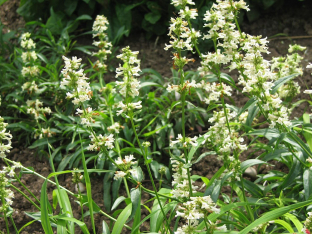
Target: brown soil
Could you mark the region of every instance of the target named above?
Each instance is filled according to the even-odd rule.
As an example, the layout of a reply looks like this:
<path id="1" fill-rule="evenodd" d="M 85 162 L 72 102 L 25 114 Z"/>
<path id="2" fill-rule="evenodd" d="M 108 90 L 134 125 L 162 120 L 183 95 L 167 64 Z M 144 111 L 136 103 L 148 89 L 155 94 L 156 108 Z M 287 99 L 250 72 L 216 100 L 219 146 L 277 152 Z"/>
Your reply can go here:
<path id="1" fill-rule="evenodd" d="M 253 35 L 261 35 L 270 38 L 270 49 L 271 54 L 267 57 L 286 55 L 289 44 L 296 43 L 307 47 L 306 51 L 303 55 L 303 62 L 304 74 L 298 81 L 304 91 L 306 82 L 309 87 L 312 87 L 311 71 L 307 71 L 305 68 L 309 61 L 312 61 L 312 37 L 312 28 L 310 24 L 312 15 L 309 11 L 311 7 L 303 7 L 299 4 L 292 6 L 288 6 L 278 12 L 274 15 L 264 15 L 254 23 L 243 23 L 242 30 Z M 171 72 L 172 62 L 171 53 L 164 50 L 164 44 L 167 42 L 165 37 L 159 39 L 154 41 L 146 41 L 143 34 L 138 36 L 134 35 L 124 41 L 120 47 L 130 45 L 131 50 L 136 50 L 140 52 L 141 68 L 152 68 L 159 72 L 163 77 L 171 77 Z M 35 171 L 42 175 L 46 176 L 52 171 L 45 156 L 35 155 L 34 151 L 26 149 L 20 148 L 15 143 L 15 147 L 8 156 L 9 159 L 20 162 L 27 167 L 33 167 Z M 0 17 L 2 22 L 5 26 L 5 32 L 23 27 L 24 22 L 16 13 L 19 1 L 17 0 L 11 0 L 0 6 Z M 13 203 L 13 218 L 18 229 L 31 220 L 23 211 L 36 212 L 35 208 L 25 199 L 17 193 Z M 211 178 L 222 165 L 214 156 L 208 156 L 199 163 L 194 165 L 192 173 L 209 178 Z M 91 175 L 92 189 L 92 196 L 95 202 L 104 210 L 103 197 L 103 176 Z M 22 182 L 27 185 L 32 192 L 39 198 L 43 180 L 33 175 L 22 175 Z M 40 222 L 35 222 L 23 229 L 22 233 L 43 233 Z M 71 182 L 71 176 L 67 175 L 63 175 L 58 177 L 60 184 L 74 192 L 74 187 Z M 71 197 L 71 202 L 75 218 L 80 218 L 80 210 L 79 205 L 75 202 L 75 198 Z M 307 107 L 307 103 L 295 108 L 294 117 L 299 117 Z M 100 233 L 103 216 L 95 215 L 95 219 L 97 227 L 97 232 Z M 52 185 L 48 185 L 47 193 L 50 201 L 52 200 L 52 191 L 56 188 Z M 4 221 L 0 217 L 0 231 L 6 232 Z M 244 100 L 243 96 L 236 96 L 235 100 L 243 106 Z M 288 34 L 288 37 L 284 37 L 271 38 L 273 36 L 280 33 Z M 296 100 L 307 99 L 307 95 L 301 93 Z M 107 75 L 107 80 L 114 80 L 114 73 L 112 72 Z M 199 65 L 198 61 L 190 65 L 190 69 L 195 69 Z M 277 164 L 275 169 L 286 170 Z M 241 158 L 244 160 L 248 158 L 248 153 Z M 91 229 L 91 223 L 87 221 L 88 228 Z M 144 195 L 143 199 L 146 200 L 150 197 Z M 10 229 L 14 234 L 14 230 L 11 224 Z M 143 211 L 143 215 L 147 215 L 147 211 Z M 12 183 L 17 186 L 17 182 Z M 147 229 L 143 227 L 142 231 Z M 311 112 L 308 108 L 306 111 Z M 146 184 L 150 183 L 146 180 Z"/>

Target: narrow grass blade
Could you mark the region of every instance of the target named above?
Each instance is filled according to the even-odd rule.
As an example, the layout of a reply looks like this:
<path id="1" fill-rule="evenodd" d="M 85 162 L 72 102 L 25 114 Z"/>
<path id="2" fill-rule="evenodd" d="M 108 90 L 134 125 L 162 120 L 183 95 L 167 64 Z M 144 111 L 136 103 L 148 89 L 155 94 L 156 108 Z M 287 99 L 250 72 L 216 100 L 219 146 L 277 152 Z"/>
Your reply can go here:
<path id="1" fill-rule="evenodd" d="M 126 222 L 128 218 L 131 214 L 132 207 L 132 203 L 130 203 L 121 213 L 118 217 L 116 222 L 112 231 L 112 234 L 120 234 L 122 231 L 123 226 Z"/>
<path id="2" fill-rule="evenodd" d="M 238 233 L 241 234 L 248 234 L 251 230 L 259 225 L 264 224 L 262 223 L 268 222 L 277 218 L 293 210 L 312 204 L 312 200 L 307 200 L 309 201 L 302 202 L 284 207 L 276 209 L 272 211 L 265 213 L 264 215 L 253 222 L 240 232 Z"/>
<path id="3" fill-rule="evenodd" d="M 43 228 L 45 233 L 48 234 L 53 234 L 53 231 L 50 222 L 48 210 L 48 202 L 49 204 L 47 193 L 46 191 L 47 187 L 47 179 L 46 179 L 42 186 L 41 191 L 40 201 L 41 211 L 41 224 Z"/>

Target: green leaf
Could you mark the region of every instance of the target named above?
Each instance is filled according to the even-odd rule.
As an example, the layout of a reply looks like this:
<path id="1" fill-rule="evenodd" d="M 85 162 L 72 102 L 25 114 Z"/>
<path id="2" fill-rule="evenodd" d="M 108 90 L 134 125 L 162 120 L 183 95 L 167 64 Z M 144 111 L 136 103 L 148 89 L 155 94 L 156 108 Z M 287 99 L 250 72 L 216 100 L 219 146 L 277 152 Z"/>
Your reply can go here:
<path id="1" fill-rule="evenodd" d="M 50 222 L 48 210 L 48 202 L 49 204 L 47 193 L 47 179 L 46 179 L 43 184 L 41 190 L 40 202 L 41 212 L 41 224 L 43 228 L 45 233 L 49 234 L 53 234 L 53 231 Z"/>
<path id="2" fill-rule="evenodd" d="M 274 159 L 278 159 L 282 157 L 281 156 L 291 155 L 291 154 L 288 150 L 287 148 L 283 148 L 275 150 L 274 151 L 266 155 L 261 159 L 266 162 Z"/>
<path id="3" fill-rule="evenodd" d="M 52 34 L 60 35 L 64 27 L 62 22 L 63 16 L 60 14 L 56 14 L 53 9 L 53 7 L 51 7 L 50 10 L 50 15 L 49 19 L 48 19 L 46 24 L 47 28 L 51 31 Z"/>
<path id="4" fill-rule="evenodd" d="M 221 73 L 220 77 L 222 81 L 223 82 L 224 82 L 232 86 L 232 87 L 236 87 L 234 79 L 229 75 L 225 73 Z"/>
<path id="5" fill-rule="evenodd" d="M 302 224 L 295 215 L 288 213 L 287 213 L 283 216 L 291 220 L 294 224 L 298 231 L 302 230 L 303 229 L 303 225 Z"/>
<path id="6" fill-rule="evenodd" d="M 307 200 L 309 201 L 300 202 L 295 204 L 280 208 L 275 209 L 262 215 L 261 217 L 257 219 L 241 231 L 239 234 L 247 234 L 254 228 L 262 224 L 273 220 L 293 210 L 298 209 L 305 206 L 312 204 L 312 200 Z"/>
<path id="7" fill-rule="evenodd" d="M 44 63 L 48 64 L 49 62 L 45 56 L 41 53 L 37 53 L 38 58 L 44 62 Z"/>
<path id="8" fill-rule="evenodd" d="M 151 216 L 150 221 L 150 231 L 153 232 L 158 232 L 160 227 L 158 226 L 157 225 L 157 221 L 160 219 L 161 211 L 159 203 L 157 199 L 155 199 L 152 208 L 152 213 L 155 213 Z M 161 197 L 160 196 L 160 200 L 162 207 L 163 207 L 167 200 L 167 198 Z M 160 194 L 163 190 L 164 191 L 162 187 L 159 192 Z"/>
<path id="9" fill-rule="evenodd" d="M 90 20 L 94 19 L 90 16 L 85 14 L 83 15 L 82 15 L 76 18 L 75 21 L 84 20 Z"/>
<path id="10" fill-rule="evenodd" d="M 103 195 L 104 205 L 106 209 L 107 210 L 111 210 L 111 205 L 112 201 L 111 194 L 111 187 L 114 174 L 114 172 L 113 171 L 109 173 L 106 173 L 103 179 Z M 112 164 L 110 164 L 109 167 L 110 171 L 111 170 L 116 170 L 115 166 Z"/>
<path id="11" fill-rule="evenodd" d="M 271 95 L 272 94 L 276 93 L 279 88 L 280 87 L 285 83 L 290 80 L 299 75 L 301 74 L 298 73 L 296 73 L 285 77 L 283 77 L 274 82 L 274 84 L 270 91 Z"/>
<path id="12" fill-rule="evenodd" d="M 47 145 L 48 143 L 47 139 L 45 138 L 40 139 L 36 140 L 31 146 L 28 147 L 31 149 L 44 145 Z M 59 140 L 56 138 L 49 138 L 49 143 L 51 144 Z"/>
<path id="13" fill-rule="evenodd" d="M 108 225 L 107 224 L 103 219 L 102 224 L 102 233 L 100 234 L 110 234 L 110 231 Z"/>
<path id="14" fill-rule="evenodd" d="M 66 233 L 66 221 L 61 219 L 58 219 L 57 222 L 57 233 Z"/>
<path id="15" fill-rule="evenodd" d="M 142 135 L 143 137 L 147 137 L 152 135 L 165 128 L 169 125 L 167 124 L 165 124 L 165 125 L 154 130 L 149 132 Z"/>
<path id="16" fill-rule="evenodd" d="M 248 115 L 246 120 L 246 124 L 247 126 L 251 126 L 253 121 L 255 117 L 259 111 L 259 107 L 256 105 L 251 105 L 248 109 Z"/>
<path id="17" fill-rule="evenodd" d="M 310 147 L 307 147 L 306 143 L 303 142 L 297 135 L 292 132 L 288 132 L 287 135 L 288 138 L 285 139 L 285 141 L 293 145 L 298 146 L 301 150 L 301 152 L 305 153 L 305 157 L 311 157 L 312 159 L 312 154 L 309 148 Z M 294 141 L 294 142 L 287 140 L 290 139 Z M 295 142 L 296 144 L 293 143 Z"/>
<path id="18" fill-rule="evenodd" d="M 149 23 L 154 24 L 161 18 L 161 14 L 158 12 L 150 12 L 144 15 L 145 21 L 146 19 Z"/>
<path id="19" fill-rule="evenodd" d="M 309 168 L 305 169 L 305 170 L 303 174 L 303 184 L 304 188 L 305 198 L 307 200 L 309 199 L 312 193 L 312 170 Z"/>
<path id="20" fill-rule="evenodd" d="M 197 139 L 197 144 L 196 146 L 192 146 L 192 147 L 188 155 L 188 160 L 191 161 L 192 161 L 192 159 L 195 153 L 199 148 L 204 140 L 205 140 L 204 136 L 202 136 Z M 207 135 L 206 133 L 205 135 Z"/>
<path id="21" fill-rule="evenodd" d="M 252 166 L 255 165 L 261 164 L 265 164 L 267 163 L 261 160 L 255 159 L 250 159 L 248 160 L 247 160 L 241 163 L 241 171 L 244 172 L 247 168 Z"/>
<path id="22" fill-rule="evenodd" d="M 273 137 L 276 138 L 280 136 L 280 132 L 276 129 L 271 129 L 267 128 L 265 129 L 254 130 L 245 134 L 248 135 L 253 135 L 264 136 L 268 139 L 271 140 Z"/>
<path id="23" fill-rule="evenodd" d="M 259 101 L 254 97 L 250 99 L 247 101 L 247 103 L 243 106 L 245 107 L 242 107 L 238 114 L 238 116 L 239 116 L 248 109 L 248 110 L 254 106 L 255 106 L 255 104 Z"/>
<path id="24" fill-rule="evenodd" d="M 7 1 L 9 0 L 0 0 L 0 7 L 2 5 Z"/>
<path id="25" fill-rule="evenodd" d="M 140 210 L 141 203 L 141 193 L 140 188 L 132 188 L 130 192 L 130 197 L 132 205 L 132 209 L 131 214 L 129 218 L 130 221 L 138 212 L 136 211 L 140 209 L 139 216 L 141 215 L 141 208 Z M 140 221 L 140 217 L 136 217 L 137 218 L 139 218 L 139 222 Z"/>
<path id="26" fill-rule="evenodd" d="M 58 199 L 60 207 L 63 213 L 68 217 L 73 218 L 73 214 L 70 201 L 68 196 L 65 190 L 61 189 L 60 190 L 60 194 L 59 194 L 57 189 L 53 191 L 56 195 Z M 72 222 L 68 222 L 67 224 L 69 232 L 72 233 L 74 233 L 74 223 Z"/>
<path id="27" fill-rule="evenodd" d="M 77 6 L 78 2 L 77 0 L 65 0 L 64 3 L 64 9 L 63 9 L 65 13 L 69 16 L 73 15 L 72 14 L 75 10 Z"/>
<path id="28" fill-rule="evenodd" d="M 145 81 L 145 82 L 140 83 L 140 88 L 146 87 L 149 86 L 153 86 L 164 87 L 159 84 L 154 82 L 149 82 Z"/>
<path id="29" fill-rule="evenodd" d="M 123 210 L 118 217 L 114 225 L 112 232 L 112 234 L 121 234 L 123 226 L 126 222 L 128 218 L 131 214 L 132 207 L 132 203 L 128 204 L 124 210 L 123 208 Z"/>
<path id="30" fill-rule="evenodd" d="M 312 133 L 304 132 L 303 135 L 305 138 L 310 149 L 311 152 L 312 150 Z M 303 122 L 307 124 L 311 123 L 310 122 L 310 118 L 309 114 L 305 113 L 303 115 Z"/>
<path id="31" fill-rule="evenodd" d="M 111 211 L 113 211 L 116 207 L 117 209 L 117 207 L 120 203 L 126 199 L 124 196 L 121 196 L 117 198 L 112 206 Z"/>
<path id="32" fill-rule="evenodd" d="M 258 185 L 248 180 L 243 179 L 244 187 L 254 198 L 262 198 L 264 196 L 263 193 L 263 192 Z M 236 185 L 241 185 L 240 183 Z"/>
<path id="33" fill-rule="evenodd" d="M 288 232 L 293 233 L 294 233 L 294 231 L 290 225 L 290 224 L 286 222 L 283 220 L 274 220 L 274 223 L 282 225 Z"/>
<path id="34" fill-rule="evenodd" d="M 56 215 L 58 216 L 53 216 L 53 218 L 58 219 L 64 220 L 75 223 L 79 226 L 80 226 L 80 227 L 84 234 L 89 234 L 89 232 L 85 223 L 81 221 L 71 217 L 67 217 L 66 215 Z"/>

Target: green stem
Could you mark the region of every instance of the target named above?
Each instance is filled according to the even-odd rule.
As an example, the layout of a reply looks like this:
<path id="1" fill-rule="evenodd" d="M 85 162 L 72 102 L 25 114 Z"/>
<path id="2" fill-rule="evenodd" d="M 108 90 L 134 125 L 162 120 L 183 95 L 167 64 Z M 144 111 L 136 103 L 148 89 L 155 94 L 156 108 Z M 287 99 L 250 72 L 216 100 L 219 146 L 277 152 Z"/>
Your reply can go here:
<path id="1" fill-rule="evenodd" d="M 39 204 L 40 202 L 34 194 L 21 182 L 18 176 L 17 177 L 15 173 L 14 177 L 25 190 L 33 197 L 34 197 L 35 201 L 36 200 Z M 4 161 L 9 168 L 10 166 L 7 161 Z"/>
<path id="2" fill-rule="evenodd" d="M 244 201 L 245 202 L 247 203 L 247 201 L 245 191 L 243 180 L 243 178 L 241 174 L 240 176 L 240 180 L 242 188 L 242 193 Z M 254 221 L 254 217 L 253 213 L 249 204 L 247 204 L 245 207 L 245 208 L 249 215 L 251 219 L 251 223 L 252 222 Z"/>
<path id="3" fill-rule="evenodd" d="M 10 184 L 10 188 L 11 187 L 21 194 L 24 198 L 25 198 L 34 206 L 40 211 L 41 211 L 41 208 L 35 203 L 23 192 L 12 184 Z"/>
<path id="4" fill-rule="evenodd" d="M 105 81 L 103 86 L 103 72 L 101 71 L 99 71 L 99 80 L 101 88 L 103 88 L 105 84 Z M 103 58 L 99 58 L 100 63 L 102 64 L 103 62 Z"/>
<path id="5" fill-rule="evenodd" d="M 49 153 L 50 163 L 53 173 L 55 173 L 55 169 L 53 161 L 53 157 L 50 155 L 52 155 L 50 149 L 50 145 L 48 141 L 48 138 L 47 141 Z M 59 196 L 61 196 L 61 191 L 59 183 L 56 175 L 54 176 L 57 189 Z M 63 199 L 59 199 L 61 200 L 59 201 L 61 206 L 61 208 L 66 208 L 65 207 L 65 205 Z M 63 209 L 62 209 L 62 213 L 63 213 Z"/>
<path id="6" fill-rule="evenodd" d="M 125 186 L 128 198 L 130 198 L 130 194 L 129 189 L 126 178 L 124 177 L 123 176 L 123 181 Z"/>
<path id="7" fill-rule="evenodd" d="M 6 224 L 7 234 L 9 234 L 10 233 L 9 228 L 8 221 L 6 215 L 7 217 L 6 212 L 6 210 L 4 206 L 6 204 L 5 201 L 4 197 L 2 196 L 1 195 L 2 206 L 3 210 L 4 218 Z"/>
<path id="8" fill-rule="evenodd" d="M 117 153 L 120 159 L 122 159 L 122 157 L 120 151 L 120 147 L 118 141 L 116 137 L 116 134 L 115 137 L 115 145 Z M 129 188 L 127 182 L 128 181 L 124 178 L 123 177 L 123 181 L 126 189 L 127 195 L 130 199 L 130 195 Z M 112 126 L 114 123 L 114 121 L 111 107 L 109 107 L 109 110 L 111 121 Z"/>
<path id="9" fill-rule="evenodd" d="M 184 89 L 181 94 L 182 110 L 182 132 L 183 144 L 185 141 L 186 136 L 185 131 L 185 104 L 186 92 Z M 189 168 L 186 168 L 187 172 L 189 187 L 189 198 L 193 196 L 192 186 L 190 172 Z M 180 66 L 179 71 L 181 75 L 180 80 L 180 85 L 183 86 L 184 84 L 184 74 L 182 66 L 181 68 Z M 188 162 L 188 156 L 187 151 L 184 147 L 184 154 L 186 162 L 187 164 Z M 180 56 L 181 58 L 181 51 L 179 51 Z"/>
<path id="10" fill-rule="evenodd" d="M 83 209 L 82 196 L 81 195 L 80 186 L 78 184 L 78 182 L 76 185 L 78 190 L 79 198 L 78 196 L 81 210 L 81 221 L 84 222 L 84 218 L 83 213 L 84 215 Z"/>
<path id="11" fill-rule="evenodd" d="M 206 228 L 206 234 L 209 234 L 209 227 L 207 223 L 207 216 L 204 216 L 204 221 Z"/>
<path id="12" fill-rule="evenodd" d="M 14 221 L 12 217 L 13 216 L 10 216 L 11 222 L 14 228 L 15 232 L 15 233 L 19 233 Z"/>
<path id="13" fill-rule="evenodd" d="M 22 169 L 31 173 L 45 180 L 46 180 L 46 177 L 45 177 L 38 173 L 23 166 L 21 166 Z M 102 214 L 106 217 L 115 222 L 116 222 L 116 219 L 105 213 L 105 212 L 101 210 L 98 212 Z M 73 196 L 75 196 L 75 194 L 66 188 L 62 186 L 60 186 L 60 188 L 67 192 L 69 194 Z M 56 183 L 55 182 L 50 180 L 51 179 L 47 179 L 48 182 L 54 185 L 56 185 Z M 14 163 L 16 162 L 10 160 L 6 158 L 3 159 L 13 164 Z M 127 228 L 131 230 L 131 227 L 130 227 L 126 225 L 123 225 Z"/>
<path id="14" fill-rule="evenodd" d="M 146 167 L 147 167 L 148 173 L 152 183 L 153 188 L 155 192 L 156 197 L 158 201 L 160 208 L 164 218 L 165 218 L 166 224 L 169 230 L 171 234 L 172 232 L 169 225 L 167 218 L 162 206 L 159 196 L 157 192 L 157 189 L 154 182 L 149 165 L 149 161 L 148 163 L 147 158 L 140 142 L 137 134 L 133 120 L 133 115 L 131 112 L 130 119 L 131 123 L 133 131 L 134 131 L 135 137 L 143 155 Z"/>
<path id="15" fill-rule="evenodd" d="M 223 94 L 221 97 L 222 106 L 224 111 L 225 116 L 228 129 L 230 134 L 231 134 L 231 130 L 230 127 L 227 113 L 225 104 Z M 218 78 L 219 82 L 221 86 L 221 90 L 223 90 L 223 84 L 221 78 L 221 74 L 219 64 L 217 67 L 217 74 L 216 74 Z M 216 39 L 213 39 L 214 47 L 215 51 L 217 51 Z"/>
<path id="16" fill-rule="evenodd" d="M 186 93 L 184 90 L 182 93 L 182 130 L 183 144 L 185 141 L 186 136 L 185 131 L 185 99 Z M 193 196 L 192 185 L 190 173 L 189 167 L 187 168 L 187 172 L 189 187 L 189 198 Z M 188 165 L 188 155 L 187 150 L 188 149 L 184 148 L 184 153 L 186 162 Z"/>
<path id="17" fill-rule="evenodd" d="M 81 151 L 82 161 L 84 172 L 85 181 L 86 183 L 87 195 L 89 206 L 90 213 L 90 217 L 92 225 L 93 233 L 96 234 L 95 224 L 94 220 L 93 207 L 93 201 L 91 191 L 91 183 L 87 169 L 87 167 L 84 153 L 82 143 L 81 136 L 79 132 L 79 137 L 81 144 Z"/>
<path id="18" fill-rule="evenodd" d="M 162 194 L 158 194 L 161 198 L 162 197 L 176 201 L 180 203 L 181 203 L 181 201 L 173 197 Z M 141 185 L 140 186 L 142 189 L 143 190 L 148 193 L 154 195 L 156 194 L 155 192 L 146 188 Z"/>

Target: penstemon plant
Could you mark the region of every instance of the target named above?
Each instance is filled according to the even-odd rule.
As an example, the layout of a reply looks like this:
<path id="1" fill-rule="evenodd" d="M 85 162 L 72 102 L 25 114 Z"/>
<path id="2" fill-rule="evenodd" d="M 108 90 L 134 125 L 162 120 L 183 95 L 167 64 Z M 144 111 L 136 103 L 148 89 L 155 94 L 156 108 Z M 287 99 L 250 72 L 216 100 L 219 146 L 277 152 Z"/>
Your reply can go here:
<path id="1" fill-rule="evenodd" d="M 192 0 L 173 0 L 172 4 L 179 9 L 178 16 L 170 20 L 169 35 L 171 40 L 165 49 L 172 50 L 174 78 L 167 81 L 144 79 L 137 53 L 126 46 L 116 58 L 122 61 L 116 69 L 116 82 L 105 83 L 104 78 L 107 68 L 105 62 L 113 47 L 107 38 L 108 20 L 103 16 L 97 16 L 93 26 L 93 36 L 100 40 L 93 43 L 99 50 L 93 54 L 98 59 L 88 71 L 94 81 L 88 78 L 79 58 L 62 56 L 65 66 L 61 72 L 62 78 L 58 92 L 70 102 L 74 116 L 65 116 L 57 107 L 54 114 L 48 107 L 43 108 L 37 96 L 41 94 L 34 79 L 37 75 L 35 44 L 27 33 L 22 35 L 21 46 L 28 50 L 20 55 L 27 68 L 22 68 L 22 75 L 29 78 L 22 88 L 31 99 L 27 102 L 27 113 L 33 114 L 38 125 L 40 142 L 47 145 L 53 172 L 45 180 L 39 201 L 32 193 L 33 200 L 16 188 L 30 202 L 36 207 L 45 233 L 53 233 L 53 226 L 60 233 L 74 233 L 77 224 L 84 233 L 89 233 L 84 218 L 90 216 L 93 234 L 97 232 L 93 213 L 99 213 L 115 223 L 110 225 L 103 221 L 101 233 L 135 233 L 141 233 L 140 228 L 144 222 L 149 222 L 149 231 L 142 233 L 173 233 L 177 234 L 212 233 L 311 233 L 312 185 L 312 127 L 309 114 L 305 113 L 301 118 L 292 120 L 290 116 L 297 103 L 293 103 L 293 99 L 300 91 L 300 87 L 294 79 L 303 74 L 300 64 L 302 58 L 299 53 L 306 49 L 298 45 L 290 45 L 288 56 L 265 60 L 261 54 L 268 52 L 268 39 L 243 33 L 238 24 L 239 10 L 250 10 L 243 0 L 217 0 L 204 15 L 205 26 L 209 29 L 207 34 L 198 31 L 191 25 L 198 15 Z M 4 187 L 14 187 L 4 176 L 13 176 L 22 184 L 19 177 L 15 176 L 14 170 L 30 171 L 21 165 L 4 157 L 9 150 L 12 136 L 5 132 L 6 125 L 2 123 L 1 136 L 1 156 L 7 165 L 0 174 L 1 210 L 9 233 L 8 216 L 13 221 L 9 211 L 14 193 Z M 42 128 L 40 120 L 46 120 L 43 114 L 50 114 L 52 119 L 65 120 L 66 124 L 59 123 L 54 135 L 61 133 L 73 139 L 68 146 L 55 148 L 51 143 L 49 128 Z M 208 155 L 213 155 L 223 164 L 211 179 L 192 174 L 192 167 Z M 103 173 L 105 213 L 92 199 L 91 172 Z M 290 173 L 273 170 L 257 176 L 254 181 L 247 180 L 243 175 L 248 168 L 271 164 L 272 160 L 283 163 Z M 71 173 L 79 194 L 74 193 L 59 185 L 57 175 Z M 56 185 L 53 208 L 57 202 L 61 208 L 58 215 L 54 214 L 46 195 L 46 187 L 48 182 Z M 190 134 L 185 126 L 202 121 L 200 112 L 204 112 L 207 120 L 201 135 Z M 188 52 L 197 53 L 201 63 L 197 72 L 186 71 L 186 65 L 195 60 L 184 55 Z M 68 194 L 76 197 L 81 209 L 81 219 L 74 219 Z M 202 53 L 198 47 L 198 39 L 212 40 L 215 52 Z M 228 103 L 234 93 L 239 92 L 246 97 L 246 103 L 240 107 Z M 77 151 L 62 160 L 56 172 L 54 165 L 55 157 L 63 151 L 68 153 L 72 148 Z M 170 157 L 169 165 L 164 165 L 156 156 Z M 141 198 L 143 193 L 147 193 L 153 197 L 144 204 Z M 256 158 L 240 161 L 241 155 L 254 154 Z M 150 213 L 142 220 L 141 211 L 145 207 Z M 119 190 L 122 185 L 128 197 L 119 196 Z M 108 215 L 123 202 L 126 207 Z M 239 73 L 235 80 L 229 75 L 234 69 Z M 152 190 L 143 185 L 144 179 L 150 181 Z M 229 194 L 221 193 L 224 186 L 230 186 Z M 78 169 L 63 171 L 67 164 Z M 86 194 L 81 193 L 82 183 L 86 183 Z M 161 144 L 159 136 L 167 137 Z M 311 95 L 311 89 L 303 92 Z M 84 205 L 88 208 L 89 212 L 84 212 Z M 51 176 L 55 178 L 55 182 L 50 181 Z M 8 144 L 3 144 L 2 140 L 7 140 Z M 152 206 L 147 205 L 152 200 Z"/>

